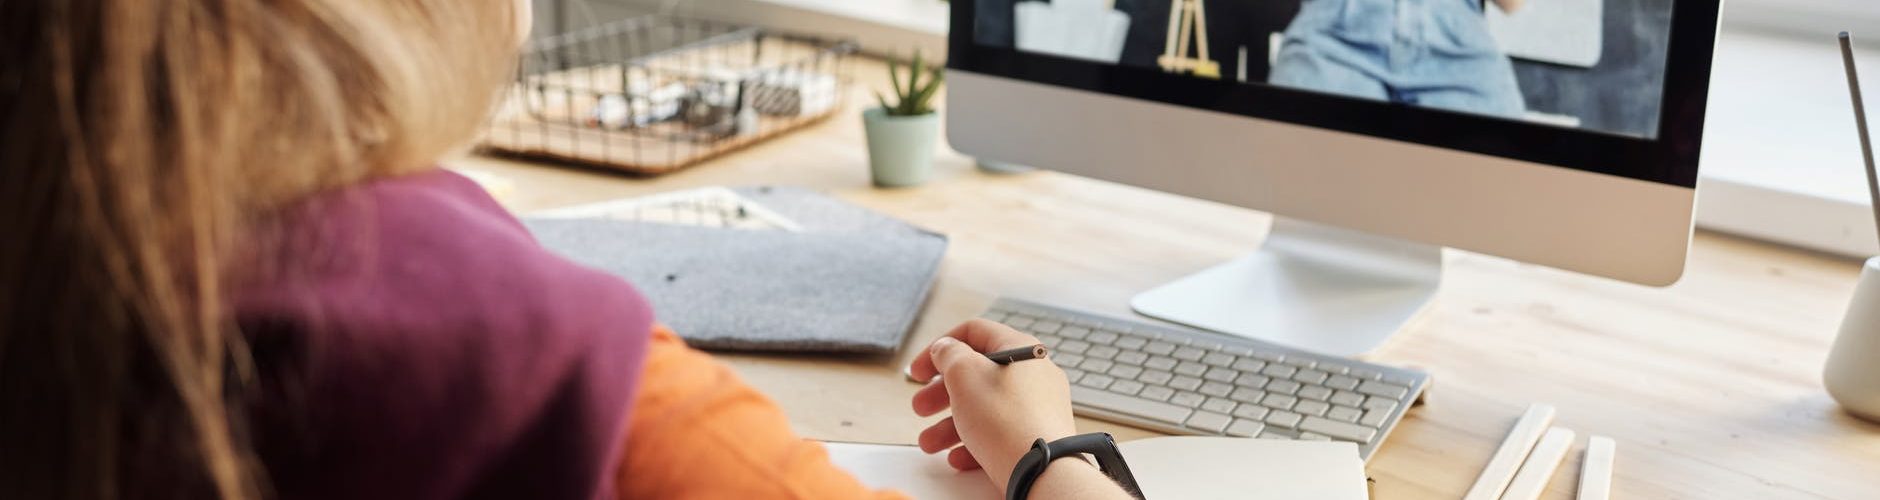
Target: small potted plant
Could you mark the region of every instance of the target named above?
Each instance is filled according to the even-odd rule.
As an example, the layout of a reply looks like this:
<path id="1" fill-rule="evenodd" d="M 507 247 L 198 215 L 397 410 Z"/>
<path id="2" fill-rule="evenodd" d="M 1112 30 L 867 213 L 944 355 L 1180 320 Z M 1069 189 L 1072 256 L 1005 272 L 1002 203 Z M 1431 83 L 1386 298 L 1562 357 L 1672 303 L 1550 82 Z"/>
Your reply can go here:
<path id="1" fill-rule="evenodd" d="M 939 119 L 931 103 L 944 78 L 941 68 L 923 65 L 920 53 L 916 51 L 911 62 L 906 65 L 906 78 L 901 78 L 903 64 L 890 60 L 888 66 L 894 100 L 877 91 L 878 108 L 867 109 L 863 113 L 872 179 L 875 185 L 886 187 L 914 186 L 925 182 L 931 174 L 935 144 L 938 138 Z"/>

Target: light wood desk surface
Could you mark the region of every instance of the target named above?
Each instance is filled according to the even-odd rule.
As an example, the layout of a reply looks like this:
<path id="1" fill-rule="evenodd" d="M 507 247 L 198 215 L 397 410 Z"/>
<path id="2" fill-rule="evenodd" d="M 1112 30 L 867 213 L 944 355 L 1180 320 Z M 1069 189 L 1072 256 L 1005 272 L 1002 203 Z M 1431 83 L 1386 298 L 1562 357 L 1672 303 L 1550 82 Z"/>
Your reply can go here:
<path id="1" fill-rule="evenodd" d="M 1435 374 L 1428 403 L 1412 410 L 1368 465 L 1378 499 L 1455 499 L 1465 491 L 1528 403 L 1545 402 L 1559 407 L 1557 422 L 1581 436 L 1543 498 L 1570 499 L 1577 488 L 1579 454 L 1588 435 L 1607 435 L 1619 441 L 1613 496 L 1620 499 L 1669 498 L 1880 498 L 1880 426 L 1846 416 L 1820 388 L 1820 369 L 1859 270 L 1859 262 L 1699 231 L 1683 281 L 1669 288 L 1648 288 L 1462 252 L 1449 252 L 1442 290 L 1425 316 L 1367 359 L 1424 368 Z M 995 297 L 1006 295 L 1127 318 L 1131 295 L 1251 251 L 1261 243 L 1267 216 L 1252 211 L 1051 172 L 998 176 L 976 172 L 968 159 L 947 149 L 940 155 L 935 178 L 923 188 L 884 190 L 870 187 L 859 113 L 882 83 L 880 65 L 857 60 L 853 106 L 828 121 L 667 177 L 644 179 L 481 157 L 454 159 L 450 165 L 493 173 L 515 184 L 504 202 L 520 212 L 707 185 L 783 184 L 810 187 L 949 235 L 952 241 L 933 294 L 908 343 L 892 358 L 722 354 L 746 379 L 782 404 L 800 434 L 817 439 L 909 444 L 932 419 L 914 417 L 907 402 L 917 388 L 899 373 L 919 347 L 985 308 Z M 1082 431 L 1109 431 L 1126 440 L 1155 433 L 1081 418 Z"/>

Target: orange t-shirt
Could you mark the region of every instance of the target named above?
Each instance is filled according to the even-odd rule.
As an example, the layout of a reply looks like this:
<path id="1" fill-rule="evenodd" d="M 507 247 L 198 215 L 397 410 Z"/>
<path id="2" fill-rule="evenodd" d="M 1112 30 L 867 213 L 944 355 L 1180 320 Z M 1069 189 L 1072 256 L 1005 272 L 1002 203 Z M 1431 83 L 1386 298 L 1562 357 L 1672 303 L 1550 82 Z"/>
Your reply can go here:
<path id="1" fill-rule="evenodd" d="M 660 325 L 653 332 L 636 401 L 628 421 L 629 430 L 616 474 L 617 495 L 622 499 L 906 499 L 897 492 L 871 490 L 845 472 L 833 466 L 822 444 L 795 436 L 780 408 L 707 354 L 687 347 L 672 331 Z"/>

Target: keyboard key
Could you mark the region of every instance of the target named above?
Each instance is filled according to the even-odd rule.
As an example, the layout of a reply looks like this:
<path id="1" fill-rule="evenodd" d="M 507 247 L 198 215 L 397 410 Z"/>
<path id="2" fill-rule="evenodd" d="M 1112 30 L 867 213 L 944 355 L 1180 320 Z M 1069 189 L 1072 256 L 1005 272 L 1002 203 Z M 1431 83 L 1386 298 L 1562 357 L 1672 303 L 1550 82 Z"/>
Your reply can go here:
<path id="1" fill-rule="evenodd" d="M 1244 346 L 1226 346 L 1221 351 L 1238 357 L 1244 357 L 1252 355 L 1254 349 Z"/>
<path id="2" fill-rule="evenodd" d="M 1380 377 L 1381 372 L 1371 369 L 1359 367 L 1352 367 L 1347 374 L 1362 381 L 1376 380 Z"/>
<path id="3" fill-rule="evenodd" d="M 1146 370 L 1136 379 L 1148 384 L 1159 385 L 1166 385 L 1172 377 L 1171 373 L 1165 371 L 1155 370 Z"/>
<path id="4" fill-rule="evenodd" d="M 1360 382 L 1358 379 L 1347 375 L 1335 375 L 1330 377 L 1323 385 L 1334 389 L 1347 391 L 1354 390 Z"/>
<path id="5" fill-rule="evenodd" d="M 1084 376 L 1078 383 L 1079 385 L 1096 389 L 1107 389 L 1115 380 L 1114 378 L 1103 374 L 1092 373 Z"/>
<path id="6" fill-rule="evenodd" d="M 1357 407 L 1363 404 L 1365 396 L 1354 392 L 1343 390 L 1335 392 L 1328 401 L 1338 405 L 1353 407 Z"/>
<path id="7" fill-rule="evenodd" d="M 1013 329 L 1024 330 L 1030 327 L 1036 322 L 1036 318 L 1028 316 L 1015 314 L 1006 319 L 1005 324 Z"/>
<path id="8" fill-rule="evenodd" d="M 1303 431 L 1321 434 L 1335 438 L 1360 443 L 1368 443 L 1377 433 L 1375 429 L 1358 425 L 1312 416 L 1303 419 L 1298 428 Z"/>
<path id="9" fill-rule="evenodd" d="M 1264 422 L 1269 425 L 1287 428 L 1293 428 L 1298 425 L 1303 417 L 1298 414 L 1286 411 L 1275 411 L 1270 413 L 1265 417 Z"/>
<path id="10" fill-rule="evenodd" d="M 1281 378 L 1288 378 L 1297 372 L 1297 368 L 1286 365 L 1270 365 L 1261 371 L 1262 374 L 1270 377 Z"/>
<path id="11" fill-rule="evenodd" d="M 1408 389 L 1404 387 L 1389 384 L 1378 381 L 1368 381 L 1361 384 L 1357 389 L 1358 392 L 1370 395 L 1395 399 L 1401 399 L 1408 394 Z"/>
<path id="12" fill-rule="evenodd" d="M 1050 359 L 1061 367 L 1076 367 L 1084 361 L 1083 356 L 1075 354 L 1059 352 L 1050 352 L 1048 355 Z"/>
<path id="13" fill-rule="evenodd" d="M 1113 366 L 1113 362 L 1106 359 L 1085 359 L 1078 367 L 1089 372 L 1098 373 L 1105 372 Z"/>
<path id="14" fill-rule="evenodd" d="M 1148 359 L 1148 355 L 1144 353 L 1132 351 L 1126 351 L 1117 355 L 1114 360 L 1120 363 L 1135 365 L 1142 365 Z"/>
<path id="15" fill-rule="evenodd" d="M 1134 395 L 1143 389 L 1144 385 L 1138 381 L 1123 379 L 1115 382 L 1107 388 L 1108 391 L 1128 395 Z"/>
<path id="16" fill-rule="evenodd" d="M 1157 401 L 1165 401 L 1174 394 L 1174 390 L 1166 387 L 1156 386 L 1145 386 L 1138 394 L 1139 396 Z"/>
<path id="17" fill-rule="evenodd" d="M 1190 409 L 1166 403 L 1092 389 L 1081 386 L 1072 386 L 1071 391 L 1072 399 L 1080 405 L 1138 417 L 1172 425 L 1179 425 L 1186 421 L 1192 412 Z"/>
<path id="18" fill-rule="evenodd" d="M 1053 335 L 1036 335 L 1035 337 L 1042 343 L 1048 346 L 1056 346 L 1066 339 Z"/>
<path id="19" fill-rule="evenodd" d="M 1298 438 L 1299 440 L 1308 441 L 1332 441 L 1333 439 L 1327 436 L 1319 434 L 1307 432 L 1302 432 Z"/>
<path id="20" fill-rule="evenodd" d="M 1390 415 L 1390 411 L 1384 410 L 1370 410 L 1359 420 L 1358 424 L 1369 427 L 1375 428 L 1382 427 Z"/>
<path id="21" fill-rule="evenodd" d="M 1149 342 L 1143 349 L 1144 352 L 1157 355 L 1169 355 L 1177 348 L 1173 343 L 1158 340 L 1158 341 Z"/>
<path id="22" fill-rule="evenodd" d="M 1056 349 L 1057 351 L 1078 354 L 1082 354 L 1091 347 L 1089 343 L 1078 340 L 1069 340 L 1060 343 Z"/>
<path id="23" fill-rule="evenodd" d="M 1296 394 L 1296 395 L 1303 399 L 1322 401 L 1326 401 L 1333 395 L 1333 391 L 1324 387 L 1316 386 L 1302 387 Z"/>
<path id="24" fill-rule="evenodd" d="M 1324 402 L 1309 400 L 1303 400 L 1295 404 L 1291 411 L 1311 416 L 1323 416 L 1326 411 L 1330 409 L 1330 405 Z"/>
<path id="25" fill-rule="evenodd" d="M 1271 382 L 1271 378 L 1253 373 L 1246 373 L 1236 378 L 1235 383 L 1242 386 L 1249 387 L 1263 387 Z"/>
<path id="26" fill-rule="evenodd" d="M 1343 406 L 1338 406 L 1334 405 L 1326 414 L 1325 417 L 1334 420 L 1351 423 L 1356 423 L 1362 415 L 1362 411 L 1354 408 Z"/>
<path id="27" fill-rule="evenodd" d="M 1221 433 L 1232 420 L 1229 416 L 1222 414 L 1203 411 L 1194 413 L 1188 420 L 1186 424 L 1187 427 L 1211 433 Z"/>
<path id="28" fill-rule="evenodd" d="M 1264 419 L 1271 411 L 1270 409 L 1262 406 L 1248 404 L 1244 404 L 1233 410 L 1233 415 L 1240 418 L 1248 419 L 1258 421 Z"/>
<path id="29" fill-rule="evenodd" d="M 1265 393 L 1257 389 L 1245 387 L 1241 387 L 1236 389 L 1230 393 L 1229 398 L 1240 402 L 1252 404 L 1258 402 L 1263 397 Z"/>
<path id="30" fill-rule="evenodd" d="M 1281 361 L 1282 363 L 1300 368 L 1301 369 L 1309 369 L 1314 368 L 1318 365 L 1315 361 L 1308 358 L 1300 357 L 1290 357 Z"/>
<path id="31" fill-rule="evenodd" d="M 1363 409 L 1372 410 L 1391 411 L 1395 409 L 1398 404 L 1396 400 L 1392 399 L 1376 397 L 1369 397 L 1362 406 Z"/>
<path id="32" fill-rule="evenodd" d="M 1274 440 L 1295 440 L 1295 438 L 1287 434 L 1283 431 L 1273 428 L 1263 429 L 1260 435 L 1255 438 L 1257 439 Z"/>
<path id="33" fill-rule="evenodd" d="M 1074 384 L 1084 375 L 1084 371 L 1069 367 L 1062 368 L 1067 378 L 1067 382 Z"/>
<path id="34" fill-rule="evenodd" d="M 1167 385 L 1173 388 L 1181 390 L 1194 390 L 1200 387 L 1202 380 L 1194 377 L 1177 375 Z"/>
<path id="35" fill-rule="evenodd" d="M 1221 397 L 1225 397 L 1229 395 L 1234 388 L 1234 386 L 1228 384 L 1217 382 L 1206 382 L 1200 387 L 1199 392 L 1212 396 Z"/>
<path id="36" fill-rule="evenodd" d="M 1103 345 L 1097 345 L 1087 350 L 1084 354 L 1084 356 L 1102 359 L 1112 359 L 1121 351 L 1113 346 Z"/>
<path id="37" fill-rule="evenodd" d="M 1207 371 L 1203 378 L 1209 380 L 1221 382 L 1233 382 L 1240 374 L 1236 371 L 1230 369 L 1217 367 Z"/>
<path id="38" fill-rule="evenodd" d="M 1196 347 L 1189 346 L 1179 348 L 1173 353 L 1173 357 L 1180 360 L 1189 361 L 1198 361 L 1204 356 L 1205 351 Z"/>
<path id="39" fill-rule="evenodd" d="M 1329 376 L 1326 372 L 1315 370 L 1304 370 L 1295 374 L 1292 378 L 1292 380 L 1309 385 L 1315 385 L 1323 383 Z"/>
<path id="40" fill-rule="evenodd" d="M 1009 315 L 995 311 L 989 311 L 979 317 L 990 321 L 1003 323 Z"/>
<path id="41" fill-rule="evenodd" d="M 1054 321 L 1042 320 L 1033 324 L 1028 330 L 1034 333 L 1050 334 L 1058 332 L 1063 327 L 1062 323 Z"/>
<path id="42" fill-rule="evenodd" d="M 1414 386 L 1415 384 L 1415 379 L 1409 376 L 1401 375 L 1396 375 L 1386 374 L 1381 377 L 1380 380 L 1389 384 L 1407 387 Z"/>
<path id="43" fill-rule="evenodd" d="M 1210 397 L 1201 405 L 1201 409 L 1214 412 L 1223 413 L 1227 413 L 1233 410 L 1239 404 L 1231 400 L 1217 397 Z"/>
<path id="44" fill-rule="evenodd" d="M 1262 369 L 1266 366 L 1266 362 L 1255 359 L 1243 358 L 1234 362 L 1230 367 L 1234 369 L 1246 372 L 1256 372 Z"/>
<path id="45" fill-rule="evenodd" d="M 1276 394 L 1269 394 L 1260 401 L 1260 405 L 1279 410 L 1289 410 L 1298 400 L 1292 396 Z"/>
<path id="46" fill-rule="evenodd" d="M 1348 371 L 1348 367 L 1340 365 L 1329 365 L 1322 362 L 1316 369 L 1327 372 L 1334 375 L 1343 375 Z"/>
<path id="47" fill-rule="evenodd" d="M 1296 392 L 1301 386 L 1296 382 L 1288 380 L 1275 380 L 1265 386 L 1266 391 L 1270 393 L 1283 394 L 1290 395 Z"/>
<path id="48" fill-rule="evenodd" d="M 1182 361 L 1173 371 L 1178 374 L 1199 377 L 1206 373 L 1209 368 L 1207 365 L 1192 361 Z"/>
<path id="49" fill-rule="evenodd" d="M 1227 428 L 1225 433 L 1232 436 L 1241 437 L 1252 437 L 1258 435 L 1260 431 L 1264 429 L 1264 424 L 1259 422 L 1242 418 L 1243 419 L 1235 419 Z"/>
<path id="50" fill-rule="evenodd" d="M 1235 360 L 1234 356 L 1223 353 L 1216 352 L 1205 355 L 1202 359 L 1202 362 L 1209 365 L 1219 367 L 1229 367 Z"/>
<path id="51" fill-rule="evenodd" d="M 1063 337 L 1073 339 L 1085 339 L 1092 331 L 1086 327 L 1076 326 L 1067 326 L 1058 331 L 1057 334 Z"/>
<path id="52" fill-rule="evenodd" d="M 1124 336 L 1114 342 L 1117 347 L 1129 350 L 1141 350 L 1147 343 L 1147 339 L 1141 337 L 1130 335 L 1132 336 Z"/>
<path id="53" fill-rule="evenodd" d="M 1142 368 L 1136 366 L 1124 365 L 1115 365 L 1106 372 L 1112 376 L 1122 379 L 1134 379 L 1142 373 Z"/>
<path id="54" fill-rule="evenodd" d="M 1169 357 L 1157 355 L 1158 356 L 1151 356 L 1144 364 L 1145 367 L 1158 370 L 1171 370 L 1178 365 L 1178 361 Z"/>
<path id="55" fill-rule="evenodd" d="M 1120 336 L 1114 332 L 1106 331 L 1096 331 L 1088 335 L 1087 340 L 1093 344 L 1106 345 L 1114 343 Z"/>
<path id="56" fill-rule="evenodd" d="M 1183 391 L 1177 393 L 1169 399 L 1169 403 L 1180 406 L 1193 408 L 1198 406 L 1205 401 L 1206 397 L 1197 393 Z"/>

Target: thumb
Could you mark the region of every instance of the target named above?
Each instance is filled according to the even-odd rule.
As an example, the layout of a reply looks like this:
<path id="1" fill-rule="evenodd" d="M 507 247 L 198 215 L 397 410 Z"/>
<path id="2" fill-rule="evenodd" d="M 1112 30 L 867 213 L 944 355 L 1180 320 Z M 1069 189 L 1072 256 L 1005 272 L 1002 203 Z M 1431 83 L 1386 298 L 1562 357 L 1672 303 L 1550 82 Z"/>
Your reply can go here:
<path id="1" fill-rule="evenodd" d="M 973 370 L 980 369 L 984 366 L 994 364 L 991 360 L 964 343 L 952 337 L 941 337 L 931 345 L 929 354 L 933 361 L 937 372 L 947 379 L 957 379 L 955 373 L 964 370 Z"/>

